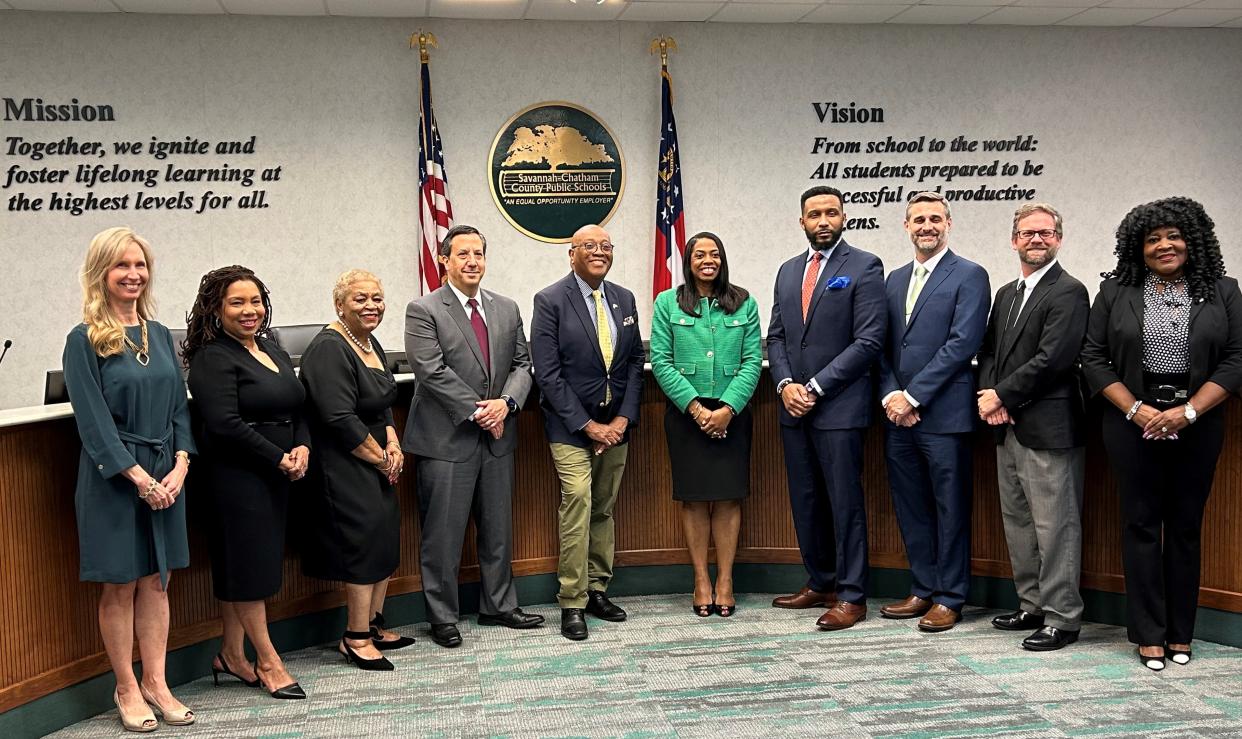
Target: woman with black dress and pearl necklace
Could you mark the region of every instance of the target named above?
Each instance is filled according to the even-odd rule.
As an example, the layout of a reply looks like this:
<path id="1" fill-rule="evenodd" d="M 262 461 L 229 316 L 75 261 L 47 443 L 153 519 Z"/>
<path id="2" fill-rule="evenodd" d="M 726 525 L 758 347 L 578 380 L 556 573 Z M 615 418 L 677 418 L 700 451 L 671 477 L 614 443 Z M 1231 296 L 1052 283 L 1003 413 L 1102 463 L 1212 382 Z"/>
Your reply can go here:
<path id="1" fill-rule="evenodd" d="M 394 666 L 378 652 L 410 645 L 414 640 L 385 630 L 382 613 L 389 578 L 399 564 L 400 515 L 394 486 L 404 462 L 390 408 L 397 399 L 397 384 L 388 367 L 385 353 L 373 334 L 384 317 L 385 305 L 382 285 L 376 276 L 363 270 L 349 270 L 339 277 L 332 293 L 338 319 L 323 329 L 311 342 L 301 357 L 301 378 L 308 395 L 308 415 L 313 450 L 307 506 L 308 539 L 303 552 L 303 570 L 312 577 L 346 582 L 347 629 L 337 648 L 346 659 L 363 670 L 391 670 Z"/>

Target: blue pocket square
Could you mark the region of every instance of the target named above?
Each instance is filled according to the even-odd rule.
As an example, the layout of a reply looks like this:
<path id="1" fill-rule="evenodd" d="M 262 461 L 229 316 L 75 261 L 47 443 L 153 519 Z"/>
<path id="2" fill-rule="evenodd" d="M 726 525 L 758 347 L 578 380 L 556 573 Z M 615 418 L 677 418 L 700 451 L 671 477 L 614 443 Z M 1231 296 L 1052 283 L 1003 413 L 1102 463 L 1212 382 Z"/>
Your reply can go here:
<path id="1" fill-rule="evenodd" d="M 846 276 L 836 276 L 827 281 L 825 286 L 825 290 L 842 289 L 848 287 L 851 283 L 850 277 Z"/>

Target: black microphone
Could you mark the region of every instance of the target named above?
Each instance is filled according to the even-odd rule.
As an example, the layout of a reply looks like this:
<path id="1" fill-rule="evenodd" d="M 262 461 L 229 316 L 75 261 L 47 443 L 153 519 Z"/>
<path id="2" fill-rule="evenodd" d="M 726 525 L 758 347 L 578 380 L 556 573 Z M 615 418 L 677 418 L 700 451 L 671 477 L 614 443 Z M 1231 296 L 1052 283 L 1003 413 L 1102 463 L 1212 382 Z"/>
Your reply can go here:
<path id="1" fill-rule="evenodd" d="M 3 351 L 0 351 L 0 362 L 1 364 L 8 350 L 12 345 L 12 339 L 5 339 L 3 346 Z"/>

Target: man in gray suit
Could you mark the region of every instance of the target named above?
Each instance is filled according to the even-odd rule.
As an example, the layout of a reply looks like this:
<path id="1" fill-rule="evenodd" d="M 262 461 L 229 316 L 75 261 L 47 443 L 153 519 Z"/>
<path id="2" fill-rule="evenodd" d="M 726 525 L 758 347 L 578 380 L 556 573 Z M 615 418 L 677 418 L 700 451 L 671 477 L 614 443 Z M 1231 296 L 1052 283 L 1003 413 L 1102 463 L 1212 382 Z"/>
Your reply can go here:
<path id="1" fill-rule="evenodd" d="M 475 227 L 463 225 L 452 227 L 439 247 L 439 262 L 445 266 L 446 283 L 430 294 L 413 300 L 407 305 L 405 349 L 416 379 L 402 445 L 415 459 L 422 539 L 421 564 L 424 590 L 433 641 L 447 648 L 463 643 L 458 628 L 458 574 L 466 525 L 472 513 L 475 519 L 481 580 L 479 623 L 526 629 L 541 625 L 544 618 L 518 609 L 511 568 L 512 530 L 511 508 L 517 428 L 513 416 L 524 403 L 532 383 L 530 358 L 519 309 L 514 301 L 479 288 L 486 269 L 486 240 Z"/>
<path id="2" fill-rule="evenodd" d="M 1011 240 L 1022 270 L 1018 279 L 1001 287 L 994 302 L 985 340 L 978 356 L 980 365 L 979 416 L 996 428 L 998 483 L 1003 520 L 1020 607 L 1018 611 L 992 619 L 997 629 L 1032 632 L 1021 644 L 1030 651 L 1052 651 L 1077 641 L 1084 604 L 1079 591 L 1082 534 L 1081 519 L 1085 461 L 1084 414 L 1076 363 L 1087 327 L 1089 310 L 1087 289 L 1057 263 L 1063 230 L 1061 216 L 1050 204 L 1030 203 L 1022 205 L 1014 215 Z"/>

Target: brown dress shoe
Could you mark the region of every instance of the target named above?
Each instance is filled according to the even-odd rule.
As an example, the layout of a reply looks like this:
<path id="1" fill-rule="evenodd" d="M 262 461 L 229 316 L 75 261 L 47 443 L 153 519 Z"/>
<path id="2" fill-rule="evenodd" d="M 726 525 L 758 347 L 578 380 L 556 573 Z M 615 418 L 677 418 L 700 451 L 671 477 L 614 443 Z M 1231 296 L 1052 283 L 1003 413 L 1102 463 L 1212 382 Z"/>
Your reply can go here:
<path id="1" fill-rule="evenodd" d="M 949 630 L 962 619 L 960 613 L 940 604 L 936 604 L 918 621 L 918 628 L 923 631 L 930 632 L 940 632 Z"/>
<path id="2" fill-rule="evenodd" d="M 835 593 L 822 593 L 815 591 L 808 587 L 803 587 L 797 594 L 776 597 L 772 602 L 772 607 L 791 609 L 805 609 L 821 607 L 831 608 L 838 602 Z"/>
<path id="3" fill-rule="evenodd" d="M 845 629 L 850 627 L 866 618 L 867 609 L 865 604 L 860 605 L 844 601 L 840 601 L 817 620 L 816 624 L 819 629 L 828 631 Z"/>
<path id="4" fill-rule="evenodd" d="M 911 595 L 899 603 L 886 605 L 881 608 L 881 615 L 886 618 L 901 619 L 912 618 L 922 616 L 932 608 L 932 601 Z"/>

